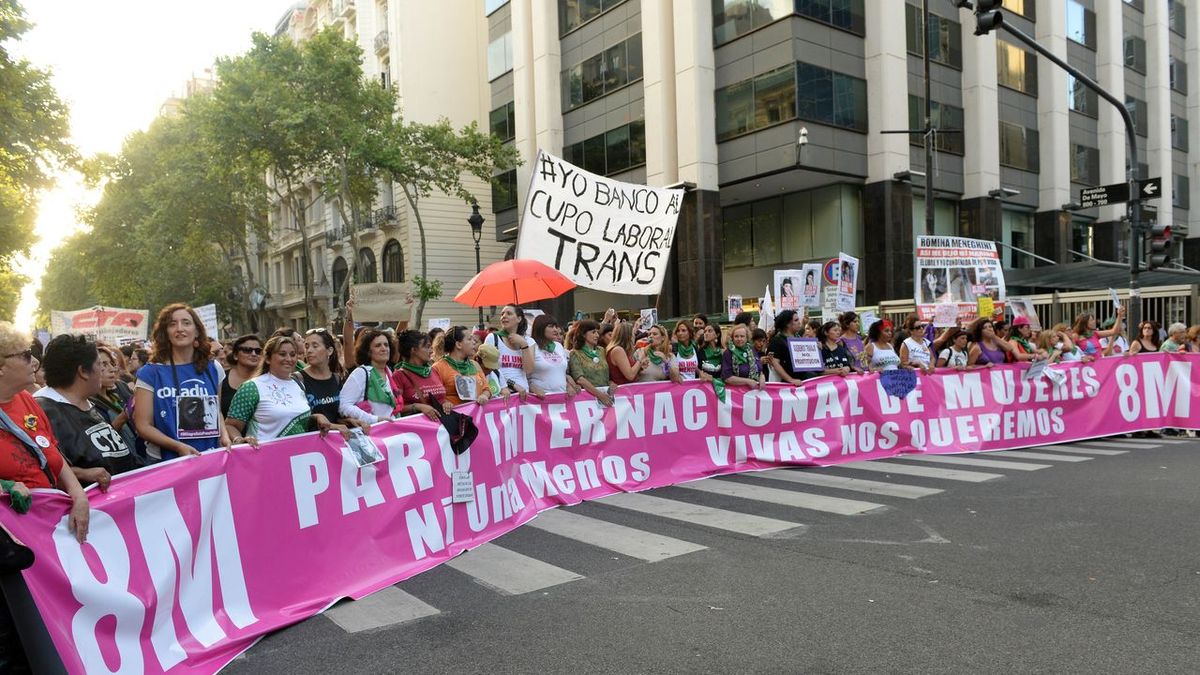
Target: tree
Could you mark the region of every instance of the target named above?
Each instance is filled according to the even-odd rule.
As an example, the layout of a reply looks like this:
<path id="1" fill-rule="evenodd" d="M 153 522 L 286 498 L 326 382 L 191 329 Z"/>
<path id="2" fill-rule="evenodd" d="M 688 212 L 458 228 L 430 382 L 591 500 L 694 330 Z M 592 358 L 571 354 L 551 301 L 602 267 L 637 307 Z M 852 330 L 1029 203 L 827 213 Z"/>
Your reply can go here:
<path id="1" fill-rule="evenodd" d="M 59 169 L 73 166 L 77 158 L 76 152 L 69 142 L 69 112 L 52 87 L 48 72 L 35 67 L 26 60 L 13 60 L 7 44 L 20 38 L 31 27 L 20 4 L 14 0 L 0 0 L 0 317 L 11 319 L 16 306 L 20 287 L 28 280 L 13 271 L 14 255 L 28 251 L 34 240 L 37 192 L 52 186 L 52 174 Z"/>
<path id="2" fill-rule="evenodd" d="M 315 202 L 307 186 L 315 182 L 353 232 L 360 212 L 369 211 L 376 192 L 375 173 L 365 159 L 369 140 L 390 117 L 395 105 L 395 93 L 362 79 L 362 52 L 355 43 L 343 39 L 336 29 L 329 28 L 299 45 L 286 36 L 253 35 L 253 48 L 242 56 L 218 60 L 217 70 L 219 82 L 213 93 L 212 104 L 203 116 L 216 149 L 224 156 L 250 158 L 268 175 L 268 184 L 278 201 L 286 205 L 305 241 L 301 249 L 306 316 L 314 310 L 313 276 L 307 241 L 308 212 Z"/>
<path id="3" fill-rule="evenodd" d="M 502 142 L 497 137 L 481 132 L 475 122 L 456 131 L 446 118 L 434 124 L 407 122 L 398 117 L 391 120 L 379 136 L 372 161 L 386 177 L 401 187 L 418 230 L 420 245 L 420 275 L 414 278 L 416 307 L 414 323 L 419 326 L 426 303 L 440 295 L 441 283 L 428 277 L 426 232 L 420 210 L 421 200 L 437 192 L 462 199 L 467 205 L 477 201 L 464 183 L 464 176 L 473 176 L 482 181 L 491 182 L 494 174 L 515 168 L 520 162 L 515 148 Z"/>

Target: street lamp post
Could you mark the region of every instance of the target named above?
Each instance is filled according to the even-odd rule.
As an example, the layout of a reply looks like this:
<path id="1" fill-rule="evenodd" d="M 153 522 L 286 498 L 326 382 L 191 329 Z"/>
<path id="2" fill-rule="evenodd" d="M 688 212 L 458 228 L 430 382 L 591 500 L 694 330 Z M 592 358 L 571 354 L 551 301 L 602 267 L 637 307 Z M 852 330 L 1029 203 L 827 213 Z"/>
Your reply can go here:
<path id="1" fill-rule="evenodd" d="M 482 231 L 485 220 L 480 213 L 477 202 L 472 202 L 472 213 L 467 220 L 470 226 L 475 246 L 476 270 L 478 275 L 481 271 L 480 244 L 482 235 Z M 484 325 L 482 305 L 478 309 L 478 328 L 482 329 Z"/>

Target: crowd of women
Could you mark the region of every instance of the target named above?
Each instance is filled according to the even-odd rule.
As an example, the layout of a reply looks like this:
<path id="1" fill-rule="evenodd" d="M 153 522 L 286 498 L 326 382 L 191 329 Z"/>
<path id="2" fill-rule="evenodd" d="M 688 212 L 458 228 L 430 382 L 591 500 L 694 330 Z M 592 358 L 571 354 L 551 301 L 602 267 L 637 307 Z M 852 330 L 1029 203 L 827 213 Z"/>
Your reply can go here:
<path id="1" fill-rule="evenodd" d="M 157 315 L 148 345 L 117 348 L 79 336 L 59 335 L 44 346 L 10 324 L 0 321 L 0 487 L 17 510 L 28 510 L 32 488 L 58 488 L 71 495 L 70 529 L 83 542 L 88 525 L 87 485 L 106 491 L 113 475 L 180 457 L 313 431 L 343 434 L 411 414 L 439 420 L 458 405 L 497 398 L 589 394 L 608 407 L 621 386 L 634 382 L 699 380 L 760 389 L 767 381 L 795 384 L 820 375 L 844 376 L 901 369 L 930 373 L 938 369 L 969 370 L 1022 361 L 1074 362 L 1146 352 L 1200 351 L 1200 326 L 1171 325 L 1165 332 L 1153 321 L 1144 321 L 1126 338 L 1120 309 L 1101 327 L 1093 315 L 1081 314 L 1074 323 L 1035 331 L 1025 316 L 1008 321 L 988 318 L 938 331 L 912 314 L 898 327 L 883 319 L 863 328 L 859 314 L 847 311 L 835 321 L 816 321 L 790 310 L 780 312 L 768 329 L 758 327 L 747 312 L 723 328 L 701 314 L 670 326 L 622 320 L 610 309 L 599 322 L 586 318 L 566 325 L 542 313 L 530 323 L 520 307 L 504 306 L 496 330 L 489 332 L 460 326 L 426 332 L 353 326 L 351 302 L 341 334 L 323 326 L 302 332 L 282 327 L 267 337 L 245 334 L 224 345 L 207 335 L 197 312 L 185 304 L 169 305 Z M 788 340 L 800 336 L 817 340 L 822 368 L 809 371 L 795 369 Z M 0 567 L 21 568 L 26 552 L 10 541 L 0 541 Z"/>

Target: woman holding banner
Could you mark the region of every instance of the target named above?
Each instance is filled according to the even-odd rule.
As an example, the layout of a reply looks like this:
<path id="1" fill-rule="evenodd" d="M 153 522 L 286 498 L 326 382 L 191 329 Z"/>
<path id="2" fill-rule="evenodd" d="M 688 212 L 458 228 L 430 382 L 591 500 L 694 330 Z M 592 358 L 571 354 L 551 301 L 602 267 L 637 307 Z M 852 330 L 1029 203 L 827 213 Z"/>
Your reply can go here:
<path id="1" fill-rule="evenodd" d="M 712 325 L 706 323 L 699 335 L 697 350 L 700 360 L 700 369 L 711 378 L 720 377 L 722 364 L 722 348 L 719 329 Z"/>
<path id="2" fill-rule="evenodd" d="M 339 411 L 342 417 L 370 425 L 393 418 L 398 407 L 396 394 L 391 379 L 392 366 L 397 362 L 396 349 L 389 334 L 374 328 L 365 328 L 359 333 L 355 345 L 354 361 L 358 364 L 346 379 L 339 396 Z"/>
<path id="3" fill-rule="evenodd" d="M 914 369 L 925 374 L 932 374 L 935 367 L 935 361 L 931 352 L 930 342 L 926 338 L 924 324 L 919 321 L 913 324 L 908 336 L 900 345 L 899 355 L 901 367 Z"/>
<path id="4" fill-rule="evenodd" d="M 394 388 L 398 391 L 401 401 L 401 415 L 422 414 L 435 421 L 441 419 L 441 414 L 450 412 L 452 407 L 446 398 L 446 388 L 440 376 L 432 371 L 432 344 L 428 335 L 416 330 L 405 330 L 398 335 L 398 349 L 401 360 L 392 376 Z"/>
<path id="5" fill-rule="evenodd" d="M 500 330 L 489 334 L 486 342 L 496 347 L 500 354 L 499 380 L 513 393 L 520 395 L 522 399 L 526 398 L 530 386 L 529 377 L 534 371 L 536 364 L 536 345 L 524 337 L 528 332 L 528 322 L 524 312 L 520 307 L 513 305 L 505 305 L 500 312 Z"/>
<path id="6" fill-rule="evenodd" d="M 446 399 L 453 406 L 471 402 L 483 405 L 491 398 L 491 391 L 482 367 L 473 360 L 479 344 L 474 336 L 465 326 L 454 326 L 441 335 L 443 357 L 433 365 L 433 370 L 442 381 L 446 394 Z"/>
<path id="7" fill-rule="evenodd" d="M 576 330 L 568 363 L 568 373 L 580 387 L 592 394 L 603 406 L 612 406 L 612 397 L 615 393 L 615 385 L 610 387 L 609 370 L 608 365 L 602 356 L 599 345 L 600 327 L 594 320 L 585 319 L 576 323 Z M 608 392 L 603 390 L 608 387 Z"/>
<path id="8" fill-rule="evenodd" d="M 656 324 L 649 328 L 648 335 L 648 344 L 635 355 L 639 361 L 645 360 L 649 363 L 643 367 L 636 381 L 640 382 L 653 382 L 670 380 L 677 383 L 682 382 L 681 376 L 671 349 L 669 334 L 664 326 Z"/>
<path id="9" fill-rule="evenodd" d="M 1146 320 L 1139 325 L 1138 337 L 1132 343 L 1129 350 L 1125 355 L 1131 355 L 1141 353 L 1152 353 L 1160 351 L 1160 343 L 1158 326 L 1154 321 Z"/>
<path id="10" fill-rule="evenodd" d="M 765 383 L 765 376 L 760 365 L 760 356 L 752 347 L 750 343 L 750 330 L 745 324 L 738 324 L 730 331 L 729 340 L 729 345 L 723 356 L 721 378 L 727 385 L 738 385 L 761 389 Z"/>
<path id="11" fill-rule="evenodd" d="M 150 362 L 139 370 L 135 392 L 134 416 L 137 433 L 146 441 L 147 454 L 154 459 L 171 459 L 181 456 L 193 455 L 222 446 L 229 447 L 231 443 L 219 407 L 219 394 L 225 378 L 224 370 L 210 359 L 208 342 L 204 326 L 194 309 L 185 304 L 177 303 L 165 307 L 157 316 L 151 335 L 153 348 Z"/>
<path id="12" fill-rule="evenodd" d="M 697 343 L 692 324 L 686 321 L 681 321 L 676 324 L 674 331 L 675 342 L 670 346 L 674 356 L 672 365 L 677 369 L 682 380 L 687 381 L 699 379 L 710 379 L 708 374 L 700 369 L 700 359 L 698 354 Z"/>
<path id="13" fill-rule="evenodd" d="M 533 323 L 532 333 L 536 347 L 535 354 L 535 367 L 529 378 L 529 391 L 539 398 L 543 398 L 546 394 L 565 393 L 569 399 L 574 396 L 581 390 L 569 373 L 568 356 L 565 348 L 562 343 L 562 330 L 554 316 L 544 314 L 536 317 Z"/>
<path id="14" fill-rule="evenodd" d="M 650 363 L 648 357 L 635 358 L 633 343 L 633 326 L 627 322 L 621 322 L 614 327 L 610 340 L 606 348 L 605 357 L 608 365 L 610 382 L 619 385 L 637 381 L 641 373 Z"/>
<path id="15" fill-rule="evenodd" d="M 987 317 L 980 317 L 973 322 L 968 330 L 971 335 L 973 344 L 970 350 L 969 365 L 979 365 L 987 367 L 1005 364 L 1010 359 L 1009 354 L 1013 351 L 1013 347 L 1007 342 L 1001 339 L 996 335 L 993 321 Z"/>
<path id="16" fill-rule="evenodd" d="M 841 336 L 841 325 L 835 321 L 830 321 L 823 324 L 816 334 L 820 345 L 820 352 L 824 369 L 823 375 L 838 375 L 845 376 L 851 373 L 851 365 L 853 358 L 840 340 Z"/>
<path id="17" fill-rule="evenodd" d="M 898 369 L 901 364 L 900 358 L 896 353 L 892 344 L 894 333 L 893 323 L 887 319 L 874 322 L 868 329 L 868 341 L 864 353 L 872 373 Z"/>
<path id="18" fill-rule="evenodd" d="M 861 327 L 859 318 L 856 312 L 850 311 L 840 314 L 838 319 L 842 332 L 841 342 L 853 358 L 851 368 L 857 372 L 865 372 L 866 368 L 863 356 L 865 352 L 865 346 L 860 336 Z"/>
<path id="19" fill-rule="evenodd" d="M 791 385 L 799 385 L 804 378 L 793 369 L 789 339 L 801 336 L 804 330 L 804 318 L 799 312 L 792 310 L 784 310 L 775 316 L 774 327 L 774 333 L 769 342 L 768 350 L 772 358 L 770 362 L 768 374 L 772 382 L 784 382 Z"/>

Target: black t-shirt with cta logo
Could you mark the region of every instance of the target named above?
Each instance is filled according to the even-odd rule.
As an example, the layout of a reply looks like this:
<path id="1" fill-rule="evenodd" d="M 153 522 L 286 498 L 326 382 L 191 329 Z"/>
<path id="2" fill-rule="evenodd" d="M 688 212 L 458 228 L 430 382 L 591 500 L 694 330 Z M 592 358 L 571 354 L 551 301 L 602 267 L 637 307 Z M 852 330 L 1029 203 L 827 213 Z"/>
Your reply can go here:
<path id="1" fill-rule="evenodd" d="M 102 468 L 115 475 L 144 466 L 143 460 L 131 451 L 119 432 L 111 426 L 95 406 L 85 411 L 72 404 L 54 389 L 44 389 L 36 398 L 48 417 L 62 455 L 73 466 L 83 468 Z"/>

